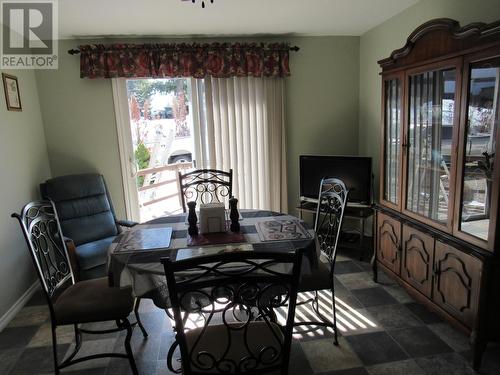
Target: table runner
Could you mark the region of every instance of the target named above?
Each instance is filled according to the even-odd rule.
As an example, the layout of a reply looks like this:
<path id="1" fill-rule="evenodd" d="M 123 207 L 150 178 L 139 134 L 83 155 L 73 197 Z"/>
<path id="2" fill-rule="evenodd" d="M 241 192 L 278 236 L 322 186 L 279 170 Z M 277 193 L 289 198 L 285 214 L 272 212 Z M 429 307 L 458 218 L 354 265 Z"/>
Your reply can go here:
<path id="1" fill-rule="evenodd" d="M 161 257 L 170 257 L 175 259 L 178 250 L 187 248 L 187 234 L 186 213 L 159 218 L 136 226 L 130 230 L 149 228 L 172 227 L 172 235 L 169 248 L 151 251 L 143 251 L 139 249 L 122 253 L 118 252 L 120 242 L 124 239 L 125 233 L 118 235 L 111 245 L 108 251 L 108 270 L 111 285 L 122 287 L 132 285 L 135 296 L 153 299 L 154 303 L 161 308 L 169 307 L 168 292 L 163 267 L 160 262 Z M 304 249 L 306 256 L 302 267 L 303 273 L 307 273 L 316 267 L 319 255 L 315 232 L 302 222 L 312 237 L 308 239 L 263 242 L 260 238 L 256 228 L 257 223 L 275 218 L 300 221 L 295 217 L 270 211 L 254 210 L 241 210 L 242 219 L 240 223 L 241 231 L 244 235 L 246 241 L 244 246 L 252 246 L 255 251 L 294 251 L 298 249 Z M 224 245 L 214 246 L 191 246 L 190 249 L 204 249 L 219 248 Z M 227 249 L 234 249 L 239 244 L 229 244 Z"/>

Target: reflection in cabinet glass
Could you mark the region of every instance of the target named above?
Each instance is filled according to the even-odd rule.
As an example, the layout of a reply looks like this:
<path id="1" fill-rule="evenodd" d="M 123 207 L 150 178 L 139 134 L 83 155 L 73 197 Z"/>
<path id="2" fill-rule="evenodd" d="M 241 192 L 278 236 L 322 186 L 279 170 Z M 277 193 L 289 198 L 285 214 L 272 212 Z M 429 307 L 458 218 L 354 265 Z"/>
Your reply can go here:
<path id="1" fill-rule="evenodd" d="M 401 101 L 400 96 L 401 92 L 400 81 L 398 78 L 385 81 L 385 112 L 384 116 L 385 120 L 385 167 L 384 200 L 398 205 L 399 189 L 399 171 L 401 118 Z"/>
<path id="2" fill-rule="evenodd" d="M 493 175 L 493 169 L 495 154 L 495 141 L 497 130 L 499 126 L 500 106 L 499 90 L 500 78 L 500 58 L 472 64 L 470 70 L 467 117 L 467 132 L 464 149 L 461 207 L 461 230 L 484 240 L 488 240 L 488 233 L 490 218 L 490 209 Z"/>
<path id="3" fill-rule="evenodd" d="M 451 161 L 451 151 L 455 102 L 455 69 L 430 71 L 410 76 L 409 98 L 409 115 L 407 169 L 407 194 L 406 209 L 435 221 L 446 223 L 448 216 L 448 208 Z"/>

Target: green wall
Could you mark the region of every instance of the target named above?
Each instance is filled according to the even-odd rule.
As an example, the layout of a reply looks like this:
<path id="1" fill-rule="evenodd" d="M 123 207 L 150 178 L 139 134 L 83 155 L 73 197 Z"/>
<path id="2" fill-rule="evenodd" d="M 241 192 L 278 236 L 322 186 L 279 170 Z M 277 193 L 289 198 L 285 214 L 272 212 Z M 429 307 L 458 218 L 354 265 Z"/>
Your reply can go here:
<path id="1" fill-rule="evenodd" d="M 356 154 L 358 145 L 358 111 L 359 37 L 298 37 L 294 38 L 282 38 L 301 48 L 298 53 L 291 52 L 292 76 L 286 80 L 286 115 L 288 138 L 288 179 L 289 207 L 295 207 L 298 201 L 298 157 L 301 153 Z M 125 211 L 111 83 L 108 79 L 87 80 L 79 78 L 79 58 L 65 53 L 69 49 L 74 48 L 82 41 L 64 40 L 59 43 L 60 52 L 59 69 L 55 71 L 41 70 L 37 72 L 37 78 L 51 168 L 54 176 L 95 171 L 104 174 L 119 218 L 125 216 Z M 273 39 L 260 39 L 268 42 Z"/>
<path id="2" fill-rule="evenodd" d="M 292 44 L 296 44 L 302 48 L 291 60 L 292 75 L 287 81 L 286 89 L 288 178 L 289 210 L 292 214 L 298 202 L 299 191 L 298 162 L 300 154 L 357 155 L 358 119 L 358 91 L 359 37 L 304 37 L 291 40 Z"/>
<path id="3" fill-rule="evenodd" d="M 125 211 L 119 154 L 111 84 L 111 80 L 88 80 L 80 79 L 79 72 L 79 57 L 66 54 L 67 49 L 75 48 L 79 43 L 75 41 L 64 40 L 59 42 L 59 68 L 55 70 L 40 70 L 36 73 L 43 118 L 45 129 L 48 153 L 53 176 L 82 173 L 98 172 L 104 174 L 118 217 L 125 218 Z"/>
<path id="4" fill-rule="evenodd" d="M 2 89 L 2 97 L 0 103 L 0 198 L 0 318 L 4 315 L 35 281 L 35 276 L 32 262 L 19 224 L 9 216 L 14 212 L 20 212 L 21 208 L 29 201 L 39 199 L 38 184 L 50 177 L 50 171 L 34 71 L 28 70 L 18 70 L 14 71 L 1 71 L 17 76 L 23 112 L 7 111 Z M 5 321 L 0 321 L 1 326 Z"/>
<path id="5" fill-rule="evenodd" d="M 359 80 L 360 84 L 359 97 L 359 151 L 361 155 L 372 156 L 378 181 L 378 165 L 380 148 L 381 89 L 380 69 L 377 61 L 390 55 L 392 51 L 403 46 L 410 33 L 421 24 L 432 19 L 444 17 L 454 19 L 460 22 L 462 26 L 472 22 L 491 22 L 500 19 L 500 0 L 422 0 L 421 1 L 361 36 L 360 43 L 360 65 Z M 378 182 L 374 185 L 378 192 Z"/>

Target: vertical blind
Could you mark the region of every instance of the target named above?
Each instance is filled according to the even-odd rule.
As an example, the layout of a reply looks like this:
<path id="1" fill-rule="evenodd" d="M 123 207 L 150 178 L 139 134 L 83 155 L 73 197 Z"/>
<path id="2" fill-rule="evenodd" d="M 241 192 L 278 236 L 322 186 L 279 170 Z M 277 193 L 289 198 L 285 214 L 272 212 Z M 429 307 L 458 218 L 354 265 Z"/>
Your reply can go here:
<path id="1" fill-rule="evenodd" d="M 285 130 L 283 112 L 283 97 L 284 83 L 282 78 L 262 78 L 246 77 L 216 78 L 210 77 L 197 81 L 194 85 L 200 106 L 200 141 L 197 160 L 197 168 L 212 168 L 226 170 L 233 169 L 233 195 L 239 199 L 239 207 L 244 208 L 270 209 L 283 212 L 287 211 L 286 177 Z"/>

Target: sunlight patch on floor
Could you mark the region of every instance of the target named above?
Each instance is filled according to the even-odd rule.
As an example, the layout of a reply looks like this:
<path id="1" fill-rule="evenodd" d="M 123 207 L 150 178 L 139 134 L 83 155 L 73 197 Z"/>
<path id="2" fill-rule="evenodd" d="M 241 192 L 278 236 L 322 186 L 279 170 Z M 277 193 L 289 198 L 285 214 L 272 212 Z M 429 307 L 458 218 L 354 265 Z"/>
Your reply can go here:
<path id="1" fill-rule="evenodd" d="M 339 333 L 349 333 L 354 331 L 361 333 L 366 330 L 377 328 L 377 324 L 352 307 L 340 298 L 335 297 L 336 308 L 337 326 Z M 294 334 L 294 338 L 299 339 L 304 338 L 317 337 L 326 335 L 331 336 L 333 333 L 333 329 L 328 327 L 320 327 L 312 325 L 295 326 Z M 331 322 L 333 322 L 333 317 L 331 292 L 327 290 L 318 291 L 319 312 Z M 299 322 L 316 321 L 320 320 L 313 308 L 311 303 L 307 303 L 296 307 L 296 316 L 295 321 Z M 307 300 L 314 297 L 314 293 L 309 292 L 299 294 L 298 302 Z M 284 321 L 284 314 L 281 316 Z"/>
<path id="2" fill-rule="evenodd" d="M 352 332 L 361 333 L 365 330 L 377 328 L 377 324 L 357 310 L 341 299 L 335 296 L 336 307 L 337 327 L 339 332 L 344 334 Z M 317 338 L 323 336 L 327 336 L 331 337 L 333 334 L 333 329 L 329 327 L 316 326 L 312 324 L 294 327 L 294 338 L 298 339 L 309 338 Z M 295 322 L 304 322 L 321 321 L 312 307 L 311 302 L 296 306 Z M 331 303 L 331 292 L 327 290 L 322 290 L 318 292 L 319 312 L 333 323 L 333 315 Z M 203 327 L 205 323 L 203 318 L 198 314 L 190 314 L 184 326 L 188 329 L 193 329 L 199 327 Z M 284 325 L 286 321 L 287 312 L 286 308 L 280 308 L 275 311 L 277 320 L 280 325 Z M 297 300 L 298 303 L 314 297 L 314 293 L 308 292 L 300 294 Z M 215 314 L 210 324 L 221 323 L 220 314 Z M 227 319 L 234 320 L 232 312 L 228 311 Z M 224 304 L 217 304 L 216 308 L 223 308 Z M 171 321 L 172 326 L 175 323 Z"/>

